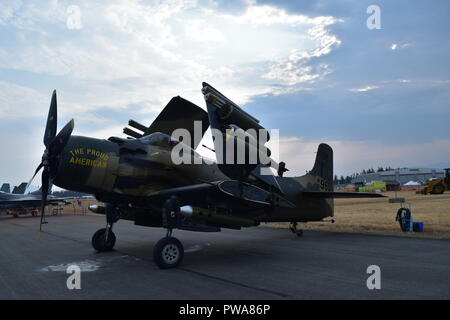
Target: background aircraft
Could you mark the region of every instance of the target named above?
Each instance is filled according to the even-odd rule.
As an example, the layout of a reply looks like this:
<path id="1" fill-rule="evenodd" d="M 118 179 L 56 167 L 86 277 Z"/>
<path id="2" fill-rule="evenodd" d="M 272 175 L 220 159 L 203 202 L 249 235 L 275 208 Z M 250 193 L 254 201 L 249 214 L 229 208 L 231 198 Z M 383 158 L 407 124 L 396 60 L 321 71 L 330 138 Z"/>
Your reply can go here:
<path id="1" fill-rule="evenodd" d="M 0 190 L 0 210 L 13 209 L 33 209 L 40 208 L 42 204 L 42 194 L 41 190 L 38 190 L 28 194 L 21 194 L 7 193 Z M 49 195 L 46 200 L 46 205 L 65 205 L 69 203 L 63 198 L 59 198 Z"/>
<path id="2" fill-rule="evenodd" d="M 262 222 L 281 221 L 291 222 L 291 230 L 301 236 L 301 230 L 297 230 L 297 222 L 320 221 L 333 216 L 333 197 L 378 197 L 378 194 L 340 193 L 333 192 L 333 150 L 326 144 L 320 144 L 313 169 L 306 175 L 299 177 L 282 177 L 286 169 L 283 162 L 266 165 L 261 161 L 263 153 L 270 153 L 256 137 L 237 135 L 248 129 L 264 129 L 257 120 L 207 83 L 203 83 L 202 91 L 205 97 L 208 112 L 180 97 L 173 98 L 149 128 L 130 119 L 129 125 L 141 132 L 128 128 L 123 131 L 131 137 L 127 139 L 114 137 L 104 140 L 81 136 L 71 136 L 74 126 L 73 118 L 57 135 L 57 103 L 55 90 L 52 97 L 44 137 L 45 153 L 32 179 L 43 168 L 41 179 L 43 188 L 41 218 L 42 222 L 44 204 L 47 200 L 48 185 L 53 184 L 65 189 L 94 194 L 105 206 L 92 206 L 91 211 L 106 214 L 106 227 L 99 230 L 92 236 L 92 246 L 99 251 L 111 250 L 115 246 L 116 236 L 112 231 L 113 225 L 120 219 L 133 220 L 136 225 L 167 228 L 167 235 L 154 246 L 154 260 L 160 268 L 175 267 L 181 263 L 184 251 L 181 241 L 171 236 L 174 228 L 196 231 L 218 231 L 222 228 L 238 229 L 257 225 Z M 216 156 L 233 157 L 232 163 L 209 163 L 194 150 L 209 126 L 223 134 L 214 140 Z M 246 160 L 244 164 L 236 164 L 236 152 L 232 153 L 224 147 L 229 139 L 244 146 L 247 151 L 257 148 L 258 160 L 255 165 Z M 197 161 L 175 165 L 171 157 L 173 149 L 181 147 L 183 154 Z M 173 131 L 179 128 L 186 129 L 191 135 L 191 141 L 180 141 L 171 136 Z M 261 169 L 267 169 L 271 166 L 277 170 L 278 175 L 261 175 Z M 194 137 L 195 121 L 202 121 L 199 137 Z"/>

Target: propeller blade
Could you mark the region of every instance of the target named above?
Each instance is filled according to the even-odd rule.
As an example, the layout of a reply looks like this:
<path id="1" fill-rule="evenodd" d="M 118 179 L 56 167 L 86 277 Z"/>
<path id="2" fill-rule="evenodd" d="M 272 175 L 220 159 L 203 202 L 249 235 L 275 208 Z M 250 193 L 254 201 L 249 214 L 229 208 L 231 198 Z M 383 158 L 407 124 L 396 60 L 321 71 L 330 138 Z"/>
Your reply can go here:
<path id="1" fill-rule="evenodd" d="M 53 92 L 44 135 L 44 143 L 46 147 L 41 163 L 36 170 L 35 173 L 29 183 L 29 185 L 41 168 L 44 168 L 41 178 L 42 182 L 41 191 L 41 208 L 40 231 L 42 231 L 42 224 L 46 223 L 44 217 L 44 212 L 47 201 L 47 197 L 53 181 L 52 175 L 54 175 L 54 170 L 57 166 L 58 162 L 57 158 L 64 149 L 71 136 L 74 126 L 74 119 L 70 120 L 56 135 L 57 123 L 57 106 L 56 89 Z"/>
<path id="2" fill-rule="evenodd" d="M 62 128 L 58 134 L 51 142 L 48 148 L 49 150 L 49 154 L 53 157 L 61 153 L 66 145 L 70 137 L 74 127 L 74 120 L 72 119 Z"/>
<path id="3" fill-rule="evenodd" d="M 45 128 L 44 139 L 44 145 L 47 147 L 55 137 L 57 128 L 57 105 L 56 90 L 54 90 L 52 96 L 51 102 L 47 119 L 46 130 Z"/>
<path id="4" fill-rule="evenodd" d="M 40 231 L 42 231 L 42 227 L 44 214 L 48 192 L 48 189 L 50 181 L 50 176 L 49 169 L 48 167 L 44 167 L 41 178 L 42 179 L 41 196 L 41 208 L 40 227 Z"/>
<path id="5" fill-rule="evenodd" d="M 35 177 L 36 175 L 43 166 L 43 165 L 42 161 L 38 166 L 37 169 L 36 169 L 34 174 L 27 184 L 25 189 L 26 191 Z"/>

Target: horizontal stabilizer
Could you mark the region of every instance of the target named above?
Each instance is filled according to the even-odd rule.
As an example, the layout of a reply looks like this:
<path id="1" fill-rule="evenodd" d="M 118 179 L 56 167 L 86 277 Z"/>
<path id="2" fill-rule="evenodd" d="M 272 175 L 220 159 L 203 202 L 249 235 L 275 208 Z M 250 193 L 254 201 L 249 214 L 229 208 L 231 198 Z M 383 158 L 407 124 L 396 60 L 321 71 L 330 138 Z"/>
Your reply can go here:
<path id="1" fill-rule="evenodd" d="M 348 192 L 330 192 L 310 191 L 305 191 L 301 194 L 312 197 L 325 198 L 376 198 L 385 197 L 384 195 L 377 193 L 370 193 Z"/>

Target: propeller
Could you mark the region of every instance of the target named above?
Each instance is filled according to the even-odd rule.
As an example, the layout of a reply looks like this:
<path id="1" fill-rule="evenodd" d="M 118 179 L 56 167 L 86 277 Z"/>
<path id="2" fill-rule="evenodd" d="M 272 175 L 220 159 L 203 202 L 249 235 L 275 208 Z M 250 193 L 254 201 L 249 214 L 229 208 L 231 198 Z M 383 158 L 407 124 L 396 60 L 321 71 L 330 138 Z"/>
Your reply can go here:
<path id="1" fill-rule="evenodd" d="M 41 177 L 41 188 L 42 192 L 41 197 L 41 206 L 40 229 L 42 232 L 42 227 L 45 207 L 49 190 L 49 186 L 51 186 L 53 178 L 55 177 L 58 166 L 61 153 L 69 140 L 74 127 L 74 119 L 70 120 L 56 135 L 57 125 L 57 105 L 56 90 L 54 90 L 52 96 L 43 141 L 46 148 L 42 157 L 42 161 L 37 167 L 33 176 L 28 183 L 27 189 L 39 171 L 43 168 L 43 171 Z"/>

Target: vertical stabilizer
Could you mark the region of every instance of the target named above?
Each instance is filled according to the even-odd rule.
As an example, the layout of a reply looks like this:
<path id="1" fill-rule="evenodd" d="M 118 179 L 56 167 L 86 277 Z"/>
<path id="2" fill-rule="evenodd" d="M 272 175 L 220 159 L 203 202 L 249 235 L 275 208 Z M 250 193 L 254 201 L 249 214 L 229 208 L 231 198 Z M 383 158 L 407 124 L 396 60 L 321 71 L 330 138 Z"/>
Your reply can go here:
<path id="1" fill-rule="evenodd" d="M 1 188 L 0 191 L 7 193 L 10 193 L 10 184 L 8 183 L 4 183 Z"/>
<path id="2" fill-rule="evenodd" d="M 19 186 L 14 187 L 13 192 L 11 193 L 16 194 L 24 194 L 25 192 L 25 191 L 27 184 L 26 182 L 22 182 Z"/>
<path id="3" fill-rule="evenodd" d="M 332 192 L 333 180 L 333 151 L 331 147 L 327 144 L 321 143 L 318 148 L 315 163 L 312 170 L 308 173 L 311 175 L 318 176 L 322 178 L 328 185 L 329 189 L 330 187 Z"/>

